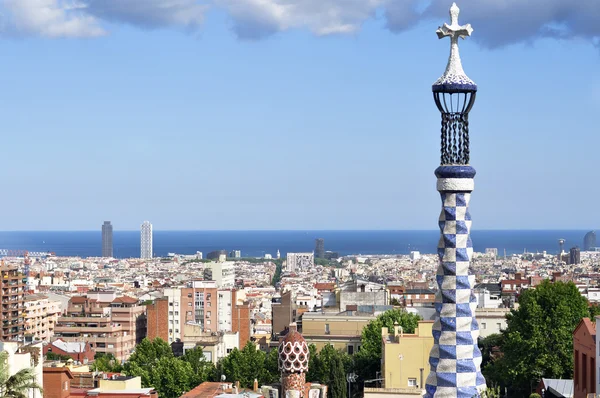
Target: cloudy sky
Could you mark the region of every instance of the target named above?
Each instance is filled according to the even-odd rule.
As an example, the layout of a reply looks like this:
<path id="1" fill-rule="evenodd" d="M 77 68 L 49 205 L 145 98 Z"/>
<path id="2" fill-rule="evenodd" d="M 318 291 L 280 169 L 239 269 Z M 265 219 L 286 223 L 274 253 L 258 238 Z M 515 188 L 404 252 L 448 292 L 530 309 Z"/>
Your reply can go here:
<path id="1" fill-rule="evenodd" d="M 436 37 L 435 28 L 448 20 L 449 1 L 393 0 L 0 0 L 0 118 L 4 191 L 0 203 L 3 212 L 0 230 L 98 230 L 103 220 L 111 220 L 116 229 L 137 229 L 142 220 L 150 220 L 158 229 L 436 229 L 439 204 L 433 172 L 439 161 L 439 116 L 431 97 L 431 84 L 445 69 L 449 43 Z M 473 36 L 461 43 L 462 65 L 480 89 L 471 117 L 472 164 L 478 171 L 472 205 L 475 229 L 590 229 L 600 227 L 598 170 L 600 92 L 600 3 L 596 0 L 462 0 L 460 22 L 473 24 Z"/>

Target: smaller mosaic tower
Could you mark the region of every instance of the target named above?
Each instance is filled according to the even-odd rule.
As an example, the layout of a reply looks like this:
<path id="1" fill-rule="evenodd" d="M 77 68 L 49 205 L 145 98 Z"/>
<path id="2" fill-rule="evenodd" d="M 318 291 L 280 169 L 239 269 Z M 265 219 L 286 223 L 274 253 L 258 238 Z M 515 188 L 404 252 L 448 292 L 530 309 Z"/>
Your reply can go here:
<path id="1" fill-rule="evenodd" d="M 309 356 L 309 348 L 303 336 L 298 332 L 296 322 L 289 325 L 289 331 L 280 343 L 278 350 L 278 366 L 281 374 L 282 390 L 282 394 L 283 398 L 305 398 L 306 373 L 308 372 Z"/>
<path id="2" fill-rule="evenodd" d="M 439 265 L 436 276 L 438 290 L 435 300 L 436 317 L 433 327 L 434 344 L 429 356 L 430 372 L 426 382 L 426 398 L 477 398 L 487 387 L 480 368 L 482 358 L 477 343 L 479 328 L 475 318 L 476 300 L 473 290 L 475 278 L 469 271 L 473 249 L 470 235 L 471 217 L 468 208 L 474 185 L 475 169 L 470 166 L 469 129 L 468 115 L 475 101 L 477 86 L 464 72 L 459 54 L 458 39 L 470 36 L 473 30 L 469 24 L 458 25 L 459 8 L 454 3 L 450 9 L 451 24 L 445 24 L 436 31 L 439 38 L 449 37 L 451 41 L 451 51 L 445 72 L 432 86 L 435 103 L 441 114 L 441 155 L 440 166 L 436 169 L 437 189 L 441 195 L 442 209 L 439 219 L 440 237 L 438 248 Z"/>

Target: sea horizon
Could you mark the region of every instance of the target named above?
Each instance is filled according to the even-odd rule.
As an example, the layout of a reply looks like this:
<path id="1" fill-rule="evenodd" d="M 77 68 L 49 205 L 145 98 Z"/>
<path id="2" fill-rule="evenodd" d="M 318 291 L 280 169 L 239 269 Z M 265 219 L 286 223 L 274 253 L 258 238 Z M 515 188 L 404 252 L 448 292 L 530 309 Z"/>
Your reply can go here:
<path id="1" fill-rule="evenodd" d="M 177 230 L 153 230 L 153 251 L 156 257 L 163 257 L 170 253 L 185 254 L 194 254 L 199 251 L 205 255 L 213 250 L 241 250 L 242 257 L 264 257 L 267 253 L 274 257 L 279 249 L 282 256 L 289 252 L 310 252 L 314 250 L 315 239 L 322 237 L 325 241 L 325 250 L 337 252 L 342 256 L 351 255 L 395 255 L 408 254 L 412 251 L 418 251 L 425 254 L 436 253 L 440 230 L 427 230 Z M 508 255 L 526 252 L 533 253 L 540 252 L 559 253 L 558 239 L 565 239 L 565 250 L 575 246 L 582 247 L 584 234 L 591 230 L 564 229 L 548 230 L 541 229 L 519 230 L 493 230 L 475 229 L 470 232 L 475 252 L 484 252 L 486 248 L 496 248 L 501 256 L 505 250 Z M 0 249 L 15 250 L 25 250 L 35 252 L 53 252 L 58 256 L 89 257 L 99 257 L 101 253 L 101 230 L 93 231 L 0 231 Z M 136 230 L 114 230 L 113 235 L 114 258 L 133 258 L 140 256 L 140 232 Z"/>

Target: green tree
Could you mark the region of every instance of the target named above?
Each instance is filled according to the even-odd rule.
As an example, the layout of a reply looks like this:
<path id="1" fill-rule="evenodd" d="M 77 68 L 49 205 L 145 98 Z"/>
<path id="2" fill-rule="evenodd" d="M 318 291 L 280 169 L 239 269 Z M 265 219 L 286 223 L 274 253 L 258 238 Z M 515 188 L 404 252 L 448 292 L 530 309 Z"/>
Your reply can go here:
<path id="1" fill-rule="evenodd" d="M 90 366 L 93 371 L 114 372 L 121 372 L 123 369 L 123 367 L 119 361 L 115 358 L 113 354 L 96 353 L 94 361 Z"/>
<path id="2" fill-rule="evenodd" d="M 203 382 L 209 380 L 214 373 L 214 367 L 213 362 L 207 361 L 203 353 L 202 348 L 197 346 L 196 348 L 186 350 L 184 355 L 180 359 L 190 364 L 192 371 L 192 380 L 191 382 L 193 386 L 197 386 Z"/>
<path id="3" fill-rule="evenodd" d="M 149 370 L 150 383 L 155 388 L 158 393 L 159 397 L 170 398 L 176 398 L 195 387 L 194 380 L 195 379 L 192 367 L 188 362 L 173 357 L 165 356 L 157 361 Z"/>
<path id="4" fill-rule="evenodd" d="M 309 348 L 309 367 L 308 372 L 305 379 L 309 382 L 313 382 L 317 383 L 323 380 L 323 366 L 321 365 L 316 346 L 314 344 L 310 344 L 308 348 Z"/>
<path id="5" fill-rule="evenodd" d="M 420 319 L 418 315 L 409 313 L 402 309 L 395 308 L 380 315 L 363 328 L 361 339 L 361 349 L 354 355 L 355 367 L 359 376 L 364 379 L 374 379 L 376 375 L 381 369 L 382 341 L 382 328 L 385 327 L 392 331 L 396 323 L 402 327 L 404 333 L 414 333 Z"/>
<path id="6" fill-rule="evenodd" d="M 495 334 L 492 334 L 484 338 L 479 339 L 478 345 L 482 354 L 482 359 L 481 368 L 483 368 L 495 358 L 496 352 L 503 343 L 504 339 L 503 335 L 499 333 Z"/>
<path id="7" fill-rule="evenodd" d="M 50 361 L 68 361 L 69 359 L 73 359 L 71 357 L 67 355 L 57 354 L 52 352 L 48 352 L 46 355 L 46 359 Z"/>
<path id="8" fill-rule="evenodd" d="M 329 375 L 328 388 L 328 398 L 347 398 L 346 377 L 342 356 L 338 354 L 334 354 L 330 359 Z"/>
<path id="9" fill-rule="evenodd" d="M 143 387 L 155 387 L 152 382 L 151 371 L 153 367 L 157 364 L 160 359 L 165 358 L 174 358 L 170 345 L 162 339 L 158 338 L 151 340 L 144 338 L 141 343 L 136 346 L 135 350 L 123 367 L 124 374 L 135 376 L 140 376 Z"/>
<path id="10" fill-rule="evenodd" d="M 542 377 L 570 379 L 573 373 L 573 343 L 572 334 L 579 321 L 590 314 L 587 301 L 572 282 L 565 283 L 545 281 L 534 289 L 528 289 L 522 292 L 519 298 L 519 306 L 517 310 L 512 310 L 507 316 L 507 327 L 503 334 L 504 338 L 500 348 L 502 355 L 484 367 L 484 373 L 490 383 L 508 387 L 512 396 L 526 396 L 531 393 Z"/>
<path id="11" fill-rule="evenodd" d="M 256 344 L 252 342 L 248 342 L 242 350 L 233 349 L 227 357 L 221 359 L 217 366 L 217 374 L 225 375 L 227 381 L 234 382 L 239 381 L 241 387 L 248 388 L 252 388 L 255 378 L 261 384 L 269 383 L 274 376 L 269 373 L 265 367 L 266 354 L 256 348 Z"/>
<path id="12" fill-rule="evenodd" d="M 10 376 L 8 366 L 8 353 L 5 351 L 0 352 L 0 397 L 13 398 L 28 398 L 30 390 L 38 390 L 43 393 L 42 387 L 37 383 L 36 379 L 35 370 L 32 368 L 25 368 Z"/>
<path id="13" fill-rule="evenodd" d="M 264 367 L 264 373 L 262 377 L 263 383 L 261 384 L 270 384 L 278 382 L 280 379 L 280 373 L 278 367 L 278 349 L 271 349 L 266 356 Z"/>

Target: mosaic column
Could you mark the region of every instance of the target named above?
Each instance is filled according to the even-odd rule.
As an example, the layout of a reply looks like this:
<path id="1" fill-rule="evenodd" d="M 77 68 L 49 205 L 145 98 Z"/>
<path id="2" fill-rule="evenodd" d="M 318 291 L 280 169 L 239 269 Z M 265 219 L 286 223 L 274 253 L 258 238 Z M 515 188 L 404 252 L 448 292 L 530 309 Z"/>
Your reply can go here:
<path id="1" fill-rule="evenodd" d="M 471 193 L 474 187 L 475 170 L 469 164 L 469 129 L 468 116 L 475 100 L 477 86 L 463 71 L 458 49 L 458 39 L 472 35 L 471 25 L 458 25 L 459 8 L 454 3 L 450 9 L 451 25 L 445 24 L 437 30 L 438 38 L 450 37 L 451 43 L 450 57 L 444 74 L 434 84 L 432 88 L 436 104 L 442 115 L 440 167 L 436 168 L 437 188 L 442 198 L 442 209 L 439 220 L 441 234 L 438 246 L 439 264 L 436 277 L 438 288 L 435 301 L 436 316 L 433 328 L 434 345 L 430 353 L 430 372 L 426 382 L 426 397 L 436 398 L 449 397 L 471 398 L 477 397 L 487 388 L 480 369 L 481 353 L 477 345 L 479 330 L 475 317 L 476 303 L 473 287 L 475 280 L 469 269 L 473 250 L 470 236 L 471 218 L 468 209 Z"/>
<path id="2" fill-rule="evenodd" d="M 309 355 L 309 348 L 304 338 L 297 330 L 297 325 L 292 323 L 287 334 L 280 343 L 278 350 L 278 366 L 281 373 L 282 389 L 282 398 L 306 398 L 304 392 L 306 384 L 305 378 L 308 371 Z"/>

